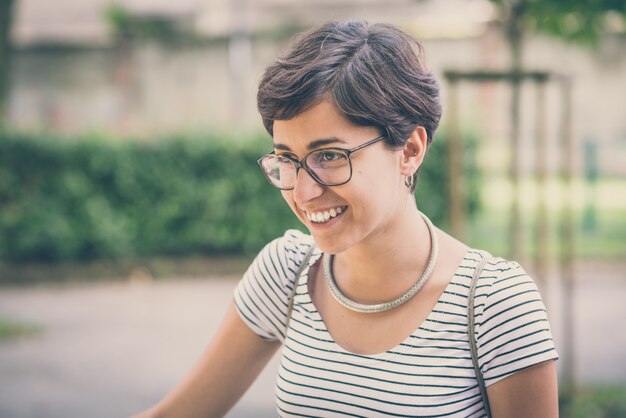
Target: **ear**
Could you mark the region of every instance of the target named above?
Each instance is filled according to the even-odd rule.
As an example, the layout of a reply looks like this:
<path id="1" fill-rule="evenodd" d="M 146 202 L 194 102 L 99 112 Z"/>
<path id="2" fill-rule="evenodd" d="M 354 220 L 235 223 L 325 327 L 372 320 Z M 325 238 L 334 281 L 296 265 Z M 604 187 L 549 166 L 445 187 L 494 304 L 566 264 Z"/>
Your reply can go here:
<path id="1" fill-rule="evenodd" d="M 425 130 L 422 126 L 417 126 L 408 139 L 402 150 L 401 173 L 405 176 L 409 176 L 415 173 L 421 165 L 425 156 L 427 148 L 427 134 Z"/>

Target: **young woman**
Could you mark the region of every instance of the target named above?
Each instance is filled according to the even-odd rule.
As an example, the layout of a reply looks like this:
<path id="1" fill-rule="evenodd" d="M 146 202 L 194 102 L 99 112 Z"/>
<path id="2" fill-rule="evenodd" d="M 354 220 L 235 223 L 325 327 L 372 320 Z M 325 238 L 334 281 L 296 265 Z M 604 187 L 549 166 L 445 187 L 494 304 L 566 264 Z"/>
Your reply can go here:
<path id="1" fill-rule="evenodd" d="M 417 207 L 413 193 L 419 169 L 441 117 L 438 83 L 423 65 L 420 45 L 394 26 L 351 22 L 326 24 L 300 36 L 295 45 L 266 69 L 258 93 L 258 106 L 266 128 L 273 139 L 273 151 L 259 160 L 263 172 L 311 234 L 289 231 L 266 246 L 251 265 L 236 290 L 234 300 L 217 335 L 190 374 L 165 399 L 141 417 L 193 417 L 222 416 L 236 402 L 279 348 L 282 352 L 276 390 L 278 416 L 311 416 L 478 417 L 486 415 L 470 353 L 467 310 L 470 282 L 479 264 L 489 256 L 476 285 L 474 312 L 479 365 L 486 384 L 493 417 L 558 417 L 555 351 L 543 303 L 533 281 L 518 264 L 470 248 L 433 226 Z"/>

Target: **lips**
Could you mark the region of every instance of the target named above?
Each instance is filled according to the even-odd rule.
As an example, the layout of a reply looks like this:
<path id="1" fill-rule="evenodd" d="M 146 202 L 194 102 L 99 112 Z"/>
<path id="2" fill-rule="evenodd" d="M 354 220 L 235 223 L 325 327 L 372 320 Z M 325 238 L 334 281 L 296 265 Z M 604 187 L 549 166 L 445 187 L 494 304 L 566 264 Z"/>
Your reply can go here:
<path id="1" fill-rule="evenodd" d="M 317 211 L 305 211 L 306 216 L 308 220 L 314 223 L 324 223 L 336 217 L 342 213 L 347 209 L 347 206 L 339 206 L 333 208 Z"/>

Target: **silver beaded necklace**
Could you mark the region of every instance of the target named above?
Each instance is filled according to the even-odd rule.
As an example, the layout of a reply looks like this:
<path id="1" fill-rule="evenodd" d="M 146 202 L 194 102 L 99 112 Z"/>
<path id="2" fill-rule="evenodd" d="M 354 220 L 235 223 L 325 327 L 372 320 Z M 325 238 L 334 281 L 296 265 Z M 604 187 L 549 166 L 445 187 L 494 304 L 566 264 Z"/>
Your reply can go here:
<path id="1" fill-rule="evenodd" d="M 361 304 L 350 299 L 341 292 L 337 286 L 332 270 L 334 255 L 330 254 L 324 257 L 324 268 L 326 280 L 332 295 L 338 303 L 353 311 L 361 313 L 375 313 L 384 312 L 395 308 L 403 304 L 413 297 L 424 285 L 431 275 L 435 266 L 438 255 L 438 243 L 433 224 L 422 212 L 421 214 L 426 223 L 430 235 L 431 249 L 429 259 L 426 268 L 419 279 L 407 292 L 395 299 L 386 302 L 375 304 Z"/>

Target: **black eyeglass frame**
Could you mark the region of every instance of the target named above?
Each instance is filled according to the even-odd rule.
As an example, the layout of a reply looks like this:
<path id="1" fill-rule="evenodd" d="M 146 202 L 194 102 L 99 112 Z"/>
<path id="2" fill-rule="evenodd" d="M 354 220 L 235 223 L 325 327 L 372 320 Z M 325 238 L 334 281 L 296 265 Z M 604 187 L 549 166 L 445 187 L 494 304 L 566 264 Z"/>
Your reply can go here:
<path id="1" fill-rule="evenodd" d="M 281 154 L 281 156 L 290 160 L 296 168 L 296 180 L 300 169 L 303 169 L 319 184 L 326 187 L 330 187 L 342 185 L 348 183 L 351 179 L 353 174 L 351 155 L 355 152 L 386 138 L 386 134 L 382 135 L 364 143 L 351 149 L 346 149 L 338 147 L 333 147 L 316 149 L 309 152 L 300 160 L 297 159 L 287 154 Z M 306 161 L 310 155 L 322 151 L 337 151 L 345 153 L 349 163 L 350 175 L 346 181 L 338 183 L 328 184 L 322 181 L 312 170 L 307 164 Z M 264 175 L 271 185 L 281 190 L 293 190 L 295 186 L 288 188 L 283 188 L 276 185 L 267 173 L 263 166 L 263 160 L 271 156 L 277 156 L 276 152 L 272 151 L 259 159 L 257 161 Z"/>

